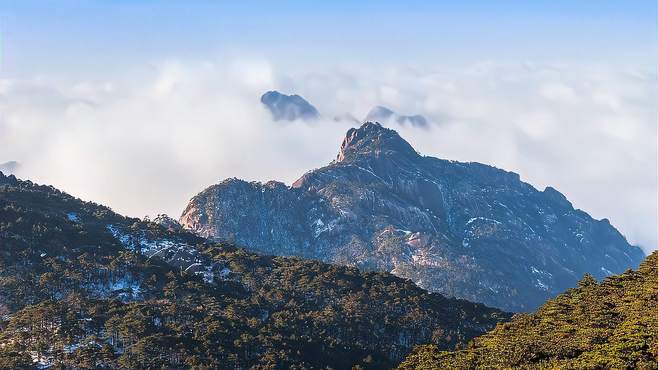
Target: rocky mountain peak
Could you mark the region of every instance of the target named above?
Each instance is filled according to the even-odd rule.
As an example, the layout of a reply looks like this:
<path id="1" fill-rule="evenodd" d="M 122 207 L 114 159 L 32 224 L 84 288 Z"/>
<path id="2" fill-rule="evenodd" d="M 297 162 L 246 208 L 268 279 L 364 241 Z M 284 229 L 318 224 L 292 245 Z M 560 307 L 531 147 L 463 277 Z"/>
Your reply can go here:
<path id="1" fill-rule="evenodd" d="M 2 171 L 0 171 L 0 185 L 9 184 L 11 184 L 12 185 L 17 183 L 17 180 L 15 176 L 9 173 L 5 173 Z"/>
<path id="2" fill-rule="evenodd" d="M 348 131 L 343 141 L 338 155 L 336 161 L 339 162 L 364 156 L 373 156 L 377 157 L 395 155 L 401 155 L 413 158 L 420 156 L 408 142 L 401 138 L 396 131 L 383 127 L 380 123 L 374 122 L 365 122 L 360 128 L 353 128 Z"/>
<path id="3" fill-rule="evenodd" d="M 631 245 L 609 222 L 596 220 L 583 211 L 574 208 L 563 194 L 549 186 L 543 192 L 520 180 L 519 175 L 479 163 L 464 163 L 421 156 L 394 131 L 374 122 L 368 122 L 347 132 L 336 160 L 326 166 L 306 173 L 290 187 L 277 183 L 262 184 L 232 181 L 235 186 L 214 185 L 194 197 L 180 219 L 184 228 L 217 241 L 229 240 L 264 254 L 302 257 L 358 267 L 365 270 L 386 271 L 412 280 L 422 287 L 435 292 L 476 301 L 511 311 L 532 311 L 546 300 L 573 286 L 587 272 L 599 280 L 638 265 L 644 256 L 640 249 Z"/>

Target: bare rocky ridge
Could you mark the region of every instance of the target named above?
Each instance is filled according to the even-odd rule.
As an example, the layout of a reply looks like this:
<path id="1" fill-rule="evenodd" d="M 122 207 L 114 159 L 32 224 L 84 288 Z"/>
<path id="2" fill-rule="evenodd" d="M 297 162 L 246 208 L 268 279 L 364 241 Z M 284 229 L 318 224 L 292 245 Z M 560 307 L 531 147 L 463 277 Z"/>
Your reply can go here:
<path id="1" fill-rule="evenodd" d="M 348 130 L 336 160 L 327 166 L 307 173 L 289 187 L 279 182 L 260 183 L 229 179 L 208 188 L 193 198 L 179 219 L 183 227 L 211 239 L 232 241 L 261 253 L 310 258 L 377 271 L 388 271 L 411 280 L 426 289 L 512 311 L 534 310 L 546 300 L 575 285 L 586 271 L 599 279 L 638 266 L 644 255 L 640 249 L 631 245 L 606 219 L 596 220 L 574 207 L 561 193 L 550 187 L 540 191 L 521 181 L 519 175 L 479 163 L 463 163 L 422 156 L 395 132 L 376 123 L 365 123 L 360 128 Z"/>

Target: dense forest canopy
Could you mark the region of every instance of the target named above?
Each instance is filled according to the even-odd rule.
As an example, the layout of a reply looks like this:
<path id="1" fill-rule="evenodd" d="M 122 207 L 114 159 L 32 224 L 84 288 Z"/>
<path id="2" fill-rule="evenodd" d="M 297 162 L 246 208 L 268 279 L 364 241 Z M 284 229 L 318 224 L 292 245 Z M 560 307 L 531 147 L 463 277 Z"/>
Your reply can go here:
<path id="1" fill-rule="evenodd" d="M 543 369 L 658 369 L 658 252 L 654 252 L 641 265 L 637 271 L 630 270 L 620 275 L 609 277 L 599 284 L 588 274 L 581 280 L 578 288 L 571 289 L 546 303 L 535 313 L 517 315 L 509 322 L 500 324 L 492 332 L 474 339 L 466 349 L 450 352 L 442 351 L 437 345 L 427 345 L 419 347 L 401 364 L 400 369 L 484 369 L 507 368 Z"/>
<path id="2" fill-rule="evenodd" d="M 477 304 L 428 293 L 407 280 L 380 273 L 362 273 L 357 269 L 292 258 L 261 256 L 231 245 L 212 245 L 190 234 L 142 220 L 123 217 L 102 206 L 82 201 L 50 187 L 0 175 L 0 357 L 0 368 L 27 368 L 49 366 L 73 368 L 330 368 L 392 368 L 417 344 L 432 343 L 441 349 L 451 349 L 494 327 L 496 323 L 509 318 L 509 314 Z"/>

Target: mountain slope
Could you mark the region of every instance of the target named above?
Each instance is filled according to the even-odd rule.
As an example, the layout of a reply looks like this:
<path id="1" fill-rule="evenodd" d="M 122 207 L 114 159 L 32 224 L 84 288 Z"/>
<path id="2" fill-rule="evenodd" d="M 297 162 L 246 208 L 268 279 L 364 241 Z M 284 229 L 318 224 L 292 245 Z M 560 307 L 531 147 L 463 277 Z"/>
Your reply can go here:
<path id="1" fill-rule="evenodd" d="M 306 173 L 290 187 L 278 182 L 252 183 L 231 179 L 207 188 L 192 199 L 180 219 L 182 226 L 205 237 L 220 241 L 230 240 L 264 254 L 293 255 L 378 271 L 389 271 L 399 276 L 411 279 L 426 289 L 513 311 L 534 310 L 547 299 L 575 285 L 580 276 L 589 271 L 598 279 L 637 266 L 644 256 L 640 249 L 629 245 L 623 236 L 605 220 L 594 220 L 585 212 L 575 209 L 562 194 L 550 187 L 541 192 L 521 181 L 518 175 L 478 163 L 462 163 L 421 156 L 394 131 L 373 123 L 366 123 L 359 128 L 348 131 L 335 161 L 325 167 Z"/>
<path id="2" fill-rule="evenodd" d="M 533 315 L 518 315 L 510 322 L 499 325 L 495 330 L 472 341 L 466 349 L 454 352 L 442 352 L 432 345 L 420 347 L 401 364 L 400 369 L 485 369 L 493 368 L 564 369 L 658 369 L 658 252 L 654 252 L 641 265 L 637 271 L 628 271 L 620 275 L 608 277 L 600 285 L 589 275 L 584 278 L 576 289 L 571 289 L 546 303 Z"/>
<path id="3" fill-rule="evenodd" d="M 48 186 L 42 186 L 0 174 L 0 365 L 0 369 L 43 367 L 54 365 L 78 368 L 326 368 L 345 369 L 357 364 L 364 368 L 390 368 L 402 359 L 416 344 L 431 342 L 446 350 L 485 332 L 510 315 L 487 307 L 426 292 L 410 282 L 388 274 L 362 273 L 356 269 L 291 258 L 260 256 L 230 245 L 214 245 L 179 229 L 173 220 L 161 216 L 156 219 L 160 224 L 123 217 L 102 206 L 82 201 Z"/>

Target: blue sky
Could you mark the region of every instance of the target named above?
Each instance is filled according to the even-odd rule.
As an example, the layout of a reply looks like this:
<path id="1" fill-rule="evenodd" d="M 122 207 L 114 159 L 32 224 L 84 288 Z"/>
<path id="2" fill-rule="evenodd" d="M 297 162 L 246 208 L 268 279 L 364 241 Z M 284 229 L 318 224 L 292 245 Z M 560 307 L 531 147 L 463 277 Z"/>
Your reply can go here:
<path id="1" fill-rule="evenodd" d="M 379 1 L 282 1 L 75 1 L 0 1 L 0 24 L 2 56 L 1 75 L 15 76 L 51 73 L 89 75 L 143 65 L 164 58 L 204 59 L 210 57 L 247 54 L 298 67 L 344 64 L 397 64 L 404 63 L 457 65 L 485 60 L 504 61 L 581 62 L 601 61 L 651 65 L 656 63 L 657 30 L 655 1 Z"/>

